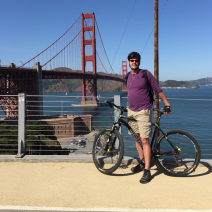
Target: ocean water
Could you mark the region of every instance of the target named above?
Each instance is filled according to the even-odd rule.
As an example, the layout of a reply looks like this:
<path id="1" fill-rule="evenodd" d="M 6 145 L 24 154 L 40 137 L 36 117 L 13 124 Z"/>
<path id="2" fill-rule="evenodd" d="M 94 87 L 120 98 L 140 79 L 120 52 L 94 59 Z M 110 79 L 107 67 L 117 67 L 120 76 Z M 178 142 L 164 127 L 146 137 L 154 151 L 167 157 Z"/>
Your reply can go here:
<path id="1" fill-rule="evenodd" d="M 200 145 L 202 153 L 202 158 L 212 159 L 212 86 L 201 86 L 200 88 L 194 89 L 162 89 L 168 99 L 172 107 L 172 111 L 170 115 L 166 116 L 162 116 L 161 122 L 161 126 L 164 131 L 172 129 L 179 129 L 184 130 L 193 135 Z M 81 93 L 73 93 L 61 93 L 48 93 L 44 94 L 44 115 L 65 114 L 91 114 L 93 117 L 92 121 L 94 128 L 100 130 L 106 127 L 110 127 L 112 125 L 114 118 L 114 114 L 113 109 L 107 106 L 93 107 L 72 107 L 72 104 L 79 104 L 81 101 Z M 134 139 L 128 133 L 127 129 L 123 126 L 122 129 L 122 133 L 125 144 L 125 155 L 132 156 L 137 156 Z M 121 106 L 127 106 L 127 92 L 101 92 L 97 94 L 100 95 L 99 102 L 104 102 L 104 100 L 113 101 L 114 95 L 121 95 Z M 163 102 L 160 102 L 160 107 L 164 107 Z"/>
<path id="2" fill-rule="evenodd" d="M 170 115 L 166 116 L 162 116 L 161 123 L 161 127 L 164 131 L 172 129 L 179 129 L 184 130 L 193 135 L 200 145 L 203 159 L 212 159 L 212 86 L 201 86 L 200 88 L 194 89 L 162 89 L 172 107 L 172 111 Z M 113 109 L 103 105 L 98 107 L 73 107 L 72 104 L 80 104 L 82 92 L 71 92 L 69 93 L 48 93 L 44 93 L 43 102 L 43 115 L 74 114 L 72 115 L 88 114 L 92 114 L 92 120 L 93 128 L 100 130 L 106 127 L 110 127 L 114 120 L 114 113 Z M 135 146 L 135 142 L 132 136 L 128 134 L 128 130 L 124 127 L 121 128 L 122 133 L 125 144 L 125 155 L 130 156 L 137 156 L 137 152 Z M 121 95 L 121 106 L 127 106 L 127 92 L 100 92 L 98 94 L 100 103 L 105 102 L 103 100 L 114 101 L 114 95 Z M 163 102 L 160 102 L 160 107 L 164 107 Z M 0 115 L 2 115 L 3 111 L 0 111 Z"/>
<path id="3" fill-rule="evenodd" d="M 162 89 L 172 107 L 172 111 L 170 115 L 167 116 L 163 115 L 161 119 L 161 127 L 164 131 L 172 129 L 180 129 L 189 132 L 198 142 L 200 146 L 201 150 L 201 159 L 212 159 L 212 86 L 202 86 L 197 89 Z M 129 147 L 127 148 L 133 150 L 127 154 L 135 156 L 136 152 L 134 149 L 133 142 L 129 142 Z M 126 140 L 130 139 L 127 134 L 125 129 L 122 129 L 123 133 L 125 136 Z M 160 107 L 164 106 L 163 102 L 160 101 Z M 124 99 L 125 103 L 126 104 L 127 99 Z"/>

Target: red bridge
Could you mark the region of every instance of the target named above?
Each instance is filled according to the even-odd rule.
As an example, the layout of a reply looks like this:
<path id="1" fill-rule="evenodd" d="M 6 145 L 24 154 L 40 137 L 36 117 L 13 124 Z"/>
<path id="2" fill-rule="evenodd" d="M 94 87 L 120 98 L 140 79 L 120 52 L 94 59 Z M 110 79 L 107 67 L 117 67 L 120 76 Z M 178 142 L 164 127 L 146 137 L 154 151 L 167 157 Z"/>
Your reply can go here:
<path id="1" fill-rule="evenodd" d="M 126 61 L 122 61 L 122 78 L 116 76 L 107 56 L 94 13 L 90 14 L 81 14 L 75 22 L 62 36 L 40 53 L 17 68 L 13 63 L 6 67 L 0 67 L 1 80 L 0 83 L 1 88 L 0 95 L 16 95 L 19 93 L 25 93 L 31 95 L 42 95 L 42 79 L 82 79 L 82 104 L 86 103 L 88 97 L 93 99 L 93 103 L 96 103 L 97 99 L 97 79 L 112 80 L 123 82 L 127 72 L 127 65 Z M 5 100 L 9 97 L 1 97 L 1 105 L 4 112 L 8 107 L 8 101 Z M 126 90 L 124 84 L 122 90 Z M 41 101 L 40 96 L 37 100 Z M 12 100 L 11 96 L 8 100 Z"/>

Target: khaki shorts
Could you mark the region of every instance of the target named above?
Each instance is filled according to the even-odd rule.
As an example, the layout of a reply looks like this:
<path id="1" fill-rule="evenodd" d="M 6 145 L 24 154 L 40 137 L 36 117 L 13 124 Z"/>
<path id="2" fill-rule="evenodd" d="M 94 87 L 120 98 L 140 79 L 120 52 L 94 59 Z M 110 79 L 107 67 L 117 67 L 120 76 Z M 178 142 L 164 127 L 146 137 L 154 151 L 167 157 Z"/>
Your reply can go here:
<path id="1" fill-rule="evenodd" d="M 144 138 L 148 138 L 151 137 L 152 131 L 152 124 L 151 122 L 152 114 L 150 109 L 146 109 L 139 111 L 133 111 L 128 108 L 128 116 L 132 117 L 138 121 L 132 121 L 129 119 L 128 118 L 128 123 L 135 133 L 140 133 L 140 137 Z"/>

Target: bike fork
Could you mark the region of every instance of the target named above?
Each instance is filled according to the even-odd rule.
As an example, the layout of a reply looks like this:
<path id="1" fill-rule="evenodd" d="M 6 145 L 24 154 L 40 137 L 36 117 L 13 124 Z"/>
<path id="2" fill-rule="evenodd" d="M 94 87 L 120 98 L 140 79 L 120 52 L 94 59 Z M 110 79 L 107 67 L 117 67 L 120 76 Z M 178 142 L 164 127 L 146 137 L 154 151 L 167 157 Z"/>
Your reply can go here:
<path id="1" fill-rule="evenodd" d="M 116 136 L 112 142 L 111 148 L 110 146 L 109 148 L 109 144 L 112 138 L 112 134 L 115 128 L 114 124 L 111 130 L 108 138 L 104 149 L 106 152 L 110 152 L 113 147 L 115 143 L 116 138 Z"/>

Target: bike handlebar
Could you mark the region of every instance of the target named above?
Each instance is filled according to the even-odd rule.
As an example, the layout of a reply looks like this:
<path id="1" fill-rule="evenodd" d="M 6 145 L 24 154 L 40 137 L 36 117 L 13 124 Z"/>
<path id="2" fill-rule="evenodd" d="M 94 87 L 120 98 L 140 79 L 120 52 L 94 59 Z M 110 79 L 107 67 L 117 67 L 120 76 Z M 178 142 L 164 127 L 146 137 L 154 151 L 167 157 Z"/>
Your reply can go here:
<path id="1" fill-rule="evenodd" d="M 165 110 L 164 112 L 164 108 L 161 109 L 153 108 L 153 111 L 157 111 L 162 114 L 164 114 Z"/>
<path id="2" fill-rule="evenodd" d="M 127 111 L 126 107 L 122 107 L 118 106 L 115 104 L 106 100 L 104 102 L 109 104 L 110 107 L 114 106 L 124 112 L 128 112 Z"/>
<path id="3" fill-rule="evenodd" d="M 104 102 L 109 104 L 110 107 L 114 106 L 124 112 L 128 112 L 127 111 L 126 107 L 122 107 L 118 106 L 115 104 L 106 100 Z M 162 114 L 164 114 L 164 108 L 160 109 L 154 108 L 153 111 L 157 111 Z"/>

